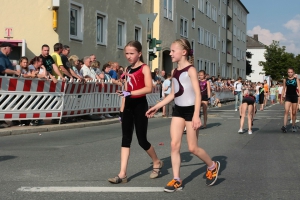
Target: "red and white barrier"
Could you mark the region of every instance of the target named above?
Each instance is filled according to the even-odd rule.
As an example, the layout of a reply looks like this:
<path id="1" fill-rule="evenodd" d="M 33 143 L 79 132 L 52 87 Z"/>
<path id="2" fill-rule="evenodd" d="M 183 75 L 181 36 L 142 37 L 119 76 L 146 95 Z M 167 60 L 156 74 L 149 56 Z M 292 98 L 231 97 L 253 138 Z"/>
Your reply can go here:
<path id="1" fill-rule="evenodd" d="M 157 86 L 153 87 L 152 93 L 146 95 L 147 100 L 149 108 L 150 107 L 151 107 L 155 105 L 159 102 L 160 98 L 160 85 L 155 85 Z"/>
<path id="2" fill-rule="evenodd" d="M 63 113 L 63 117 L 76 116 L 86 115 L 91 113 L 91 111 L 94 107 L 94 102 L 95 82 L 89 82 L 84 84 L 79 82 L 72 82 L 67 84 L 64 99 Z"/>
<path id="3" fill-rule="evenodd" d="M 117 113 L 120 111 L 121 101 L 121 97 L 117 94 L 116 93 L 117 90 L 122 90 L 121 86 L 109 83 L 105 83 L 104 85 L 100 84 L 97 84 L 95 88 L 94 103 L 93 114 L 112 113 Z"/>
<path id="4" fill-rule="evenodd" d="M 123 89 L 121 87 L 110 83 L 101 84 L 96 82 L 81 83 L 77 82 L 71 82 L 67 83 L 60 81 L 56 83 L 48 80 L 19 78 L 2 76 L 0 76 L 0 120 L 20 120 L 43 119 L 60 119 L 63 117 L 78 116 L 92 114 L 117 113 L 120 111 L 121 99 L 115 91 Z M 153 89 L 153 93 L 147 94 L 147 98 L 149 106 L 154 106 L 159 101 L 160 95 L 160 88 L 158 86 Z"/>
<path id="5" fill-rule="evenodd" d="M 60 119 L 61 117 L 62 107 L 65 87 L 65 83 L 60 81 L 56 83 L 47 80 L 31 79 L 8 77 L 0 77 L 0 89 L 1 93 L 0 100 L 0 119 L 5 120 L 35 119 Z"/>

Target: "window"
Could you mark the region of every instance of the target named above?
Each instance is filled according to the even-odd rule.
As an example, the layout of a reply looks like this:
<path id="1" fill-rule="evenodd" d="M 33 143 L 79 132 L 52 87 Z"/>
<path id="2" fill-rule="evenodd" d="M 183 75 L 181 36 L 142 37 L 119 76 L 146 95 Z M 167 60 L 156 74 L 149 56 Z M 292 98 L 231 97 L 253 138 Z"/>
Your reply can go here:
<path id="1" fill-rule="evenodd" d="M 206 14 L 210 19 L 211 17 L 211 3 L 208 1 L 206 1 Z"/>
<path id="2" fill-rule="evenodd" d="M 96 40 L 97 44 L 107 45 L 107 15 L 98 11 L 97 11 L 96 28 Z"/>
<path id="3" fill-rule="evenodd" d="M 180 35 L 187 38 L 188 36 L 188 20 L 185 18 L 181 17 L 180 22 Z"/>
<path id="4" fill-rule="evenodd" d="M 219 0 L 219 12 L 218 10 L 220 16 L 221 12 L 221 0 Z"/>
<path id="5" fill-rule="evenodd" d="M 192 28 L 195 28 L 195 7 L 192 7 Z"/>
<path id="6" fill-rule="evenodd" d="M 233 30 L 233 35 L 236 36 L 237 29 L 236 25 L 234 25 Z"/>
<path id="7" fill-rule="evenodd" d="M 222 18 L 222 27 L 226 29 L 226 17 L 223 13 Z"/>
<path id="8" fill-rule="evenodd" d="M 120 20 L 118 20 L 117 23 L 117 48 L 123 49 L 125 45 L 126 41 L 126 23 L 124 21 Z"/>
<path id="9" fill-rule="evenodd" d="M 226 53 L 226 43 L 223 39 L 222 42 L 222 53 Z"/>
<path id="10" fill-rule="evenodd" d="M 81 4 L 73 3 L 73 1 L 70 5 L 70 38 L 76 40 L 83 40 L 83 30 L 82 32 L 83 24 L 83 7 Z"/>
<path id="11" fill-rule="evenodd" d="M 135 28 L 134 32 L 135 40 L 140 42 L 141 44 L 142 42 L 142 28 L 136 25 Z"/>
<path id="12" fill-rule="evenodd" d="M 191 40 L 191 48 L 193 51 L 193 55 L 195 55 L 195 49 L 194 40 L 195 39 Z"/>
<path id="13" fill-rule="evenodd" d="M 173 20 L 173 0 L 164 0 L 164 17 L 170 20 Z"/>
<path id="14" fill-rule="evenodd" d="M 224 64 L 222 64 L 222 77 L 226 77 L 226 65 Z"/>
<path id="15" fill-rule="evenodd" d="M 238 47 L 236 51 L 237 51 L 236 53 L 237 55 L 236 54 L 237 60 L 240 60 L 240 49 Z"/>
<path id="16" fill-rule="evenodd" d="M 203 70 L 204 70 L 203 61 L 201 58 L 197 60 L 199 61 L 197 62 L 198 66 L 198 71 Z"/>
<path id="17" fill-rule="evenodd" d="M 205 45 L 208 47 L 210 47 L 210 45 L 211 41 L 210 43 L 211 37 L 211 33 L 207 30 L 205 30 Z"/>
<path id="18" fill-rule="evenodd" d="M 202 0 L 198 0 L 198 8 L 200 12 L 204 13 L 205 9 L 205 5 L 204 2 L 206 1 Z"/>
<path id="19" fill-rule="evenodd" d="M 217 8 L 214 6 L 212 6 L 212 11 L 211 15 L 213 15 L 211 17 L 214 22 L 217 22 Z"/>
<path id="20" fill-rule="evenodd" d="M 142 3 L 142 0 L 135 0 L 135 2 L 140 3 Z"/>
<path id="21" fill-rule="evenodd" d="M 236 57 L 236 48 L 237 47 L 233 46 L 233 57 Z"/>
<path id="22" fill-rule="evenodd" d="M 219 24 L 219 35 L 218 40 L 220 43 L 221 33 L 221 26 Z"/>
<path id="23" fill-rule="evenodd" d="M 201 27 L 199 27 L 198 30 L 198 41 L 200 44 L 204 44 L 204 29 Z"/>
<path id="24" fill-rule="evenodd" d="M 215 49 L 217 48 L 217 36 L 214 34 L 212 34 L 212 48 Z"/>

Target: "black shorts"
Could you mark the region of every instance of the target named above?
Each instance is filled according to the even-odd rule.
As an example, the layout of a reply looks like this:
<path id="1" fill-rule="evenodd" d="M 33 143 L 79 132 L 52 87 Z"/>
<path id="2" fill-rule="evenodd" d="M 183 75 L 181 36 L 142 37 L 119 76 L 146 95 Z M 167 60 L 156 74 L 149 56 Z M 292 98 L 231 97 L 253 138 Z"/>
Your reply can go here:
<path id="1" fill-rule="evenodd" d="M 296 95 L 288 95 L 285 97 L 285 101 L 287 101 L 293 103 L 298 103 L 298 96 Z"/>
<path id="2" fill-rule="evenodd" d="M 201 101 L 208 101 L 209 99 L 208 100 L 208 95 L 203 95 Z"/>
<path id="3" fill-rule="evenodd" d="M 186 120 L 184 121 L 192 121 L 192 120 L 194 113 L 194 105 L 190 106 L 179 106 L 175 104 L 175 106 L 172 116 L 175 117 L 180 117 L 184 119 Z"/>
<path id="4" fill-rule="evenodd" d="M 244 97 L 242 101 L 242 103 L 247 103 L 249 105 L 254 105 L 255 101 L 254 98 L 248 97 Z"/>

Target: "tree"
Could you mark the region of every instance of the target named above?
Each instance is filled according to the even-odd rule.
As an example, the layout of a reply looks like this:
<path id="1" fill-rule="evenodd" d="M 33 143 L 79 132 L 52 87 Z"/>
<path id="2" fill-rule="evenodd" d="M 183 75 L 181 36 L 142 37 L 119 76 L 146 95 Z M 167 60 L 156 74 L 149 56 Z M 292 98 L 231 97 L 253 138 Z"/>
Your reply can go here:
<path id="1" fill-rule="evenodd" d="M 246 61 L 246 75 L 248 75 L 249 76 L 252 72 L 252 68 L 251 61 L 247 60 Z M 246 57 L 249 59 L 251 59 L 253 54 L 250 53 L 252 52 L 246 52 Z"/>
<path id="2" fill-rule="evenodd" d="M 263 70 L 264 70 L 266 75 L 270 75 L 271 76 L 273 80 L 281 80 L 282 78 L 287 76 L 287 69 L 290 67 L 295 67 L 296 63 L 296 60 L 294 54 L 285 52 L 285 47 L 280 47 L 278 41 L 273 41 L 271 45 L 267 46 L 268 45 L 265 46 L 266 50 L 264 54 L 265 60 L 267 61 L 260 61 L 258 65 L 263 66 Z M 296 69 L 296 72 L 298 72 L 298 69 Z"/>

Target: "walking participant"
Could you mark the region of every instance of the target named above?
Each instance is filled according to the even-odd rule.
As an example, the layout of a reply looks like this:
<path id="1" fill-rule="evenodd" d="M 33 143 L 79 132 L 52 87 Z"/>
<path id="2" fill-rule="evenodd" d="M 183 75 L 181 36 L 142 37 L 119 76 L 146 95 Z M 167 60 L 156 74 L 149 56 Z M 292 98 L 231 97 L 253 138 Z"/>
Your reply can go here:
<path id="1" fill-rule="evenodd" d="M 265 96 L 264 83 L 262 83 L 261 85 L 260 83 L 259 93 L 259 97 L 260 111 L 263 111 L 264 109 L 264 100 Z"/>
<path id="2" fill-rule="evenodd" d="M 282 99 L 286 99 L 285 100 L 284 108 L 285 106 L 284 120 L 283 124 L 284 124 L 281 129 L 285 134 L 287 131 L 286 127 L 288 115 L 290 108 L 293 110 L 291 110 L 292 114 L 292 132 L 297 132 L 297 130 L 295 126 L 296 119 L 296 115 L 298 103 L 297 87 L 299 86 L 299 81 L 297 77 L 294 72 L 294 70 L 293 68 L 289 68 L 288 71 L 288 76 L 287 78 L 283 80 L 283 84 Z"/>
<path id="3" fill-rule="evenodd" d="M 121 96 L 125 97 L 125 104 L 123 112 L 122 125 L 122 136 L 121 159 L 121 168 L 119 173 L 116 177 L 107 179 L 109 182 L 117 184 L 120 183 L 127 183 L 127 168 L 130 152 L 130 146 L 132 141 L 132 137 L 134 128 L 135 128 L 137 137 L 139 144 L 148 154 L 151 158 L 153 162 L 153 169 L 150 175 L 150 178 L 157 178 L 163 165 L 163 161 L 159 160 L 153 147 L 147 140 L 147 133 L 148 119 L 145 115 L 148 108 L 148 103 L 145 95 L 152 92 L 152 85 L 151 72 L 149 66 L 143 63 L 142 51 L 142 47 L 139 41 L 130 41 L 125 47 L 125 54 L 126 58 L 131 65 L 126 69 L 124 74 L 126 79 L 125 90 L 118 92 Z"/>
<path id="4" fill-rule="evenodd" d="M 240 76 L 234 84 L 233 91 L 234 96 L 235 94 L 235 111 L 239 110 L 238 109 L 238 107 L 242 104 L 242 79 Z M 238 100 L 239 102 L 239 106 L 238 105 Z"/>
<path id="5" fill-rule="evenodd" d="M 188 59 L 194 60 L 190 44 L 186 39 L 179 39 L 172 42 L 170 55 L 173 62 L 177 62 L 178 66 L 173 73 L 171 93 L 164 99 L 146 112 L 147 117 L 153 117 L 156 112 L 162 107 L 170 102 L 174 99 L 175 103 L 170 129 L 171 141 L 171 158 L 173 173 L 173 178 L 167 185 L 164 190 L 166 192 L 172 192 L 183 189 L 182 182 L 180 175 L 180 168 L 181 162 L 180 153 L 181 141 L 185 125 L 188 133 L 186 133 L 189 151 L 205 162 L 208 167 L 206 174 L 206 184 L 209 186 L 213 185 L 217 180 L 220 164 L 218 161 L 214 162 L 204 150 L 198 146 L 198 130 L 201 125 L 201 121 L 199 117 L 201 101 L 201 95 L 197 75 L 197 71 Z"/>
<path id="6" fill-rule="evenodd" d="M 244 92 L 244 96 L 242 101 L 242 105 L 240 107 L 240 128 L 238 132 L 238 133 L 243 134 L 243 129 L 246 113 L 247 109 L 248 111 L 248 134 L 252 134 L 252 128 L 254 116 L 255 105 L 256 97 L 249 93 L 249 90 L 245 90 Z"/>
<path id="7" fill-rule="evenodd" d="M 205 79 L 205 72 L 204 70 L 200 70 L 198 74 L 199 79 L 199 83 L 201 96 L 202 97 L 201 100 L 202 100 L 201 103 L 202 109 L 203 109 L 204 123 L 202 127 L 202 128 L 206 128 L 207 122 L 207 114 L 208 102 L 210 99 L 211 95 L 210 86 L 210 82 Z"/>

